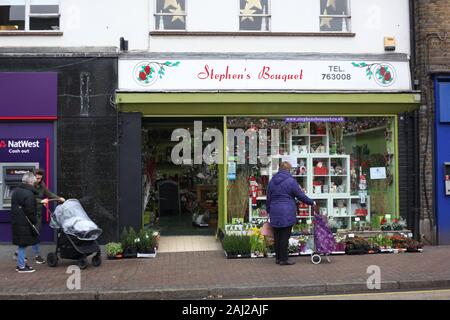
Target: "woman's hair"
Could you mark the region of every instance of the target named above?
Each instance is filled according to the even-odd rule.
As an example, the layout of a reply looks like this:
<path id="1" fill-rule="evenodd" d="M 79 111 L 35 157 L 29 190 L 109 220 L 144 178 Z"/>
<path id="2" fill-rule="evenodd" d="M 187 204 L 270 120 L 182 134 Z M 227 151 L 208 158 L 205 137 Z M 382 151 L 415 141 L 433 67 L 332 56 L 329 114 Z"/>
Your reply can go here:
<path id="1" fill-rule="evenodd" d="M 40 169 L 36 169 L 35 171 L 35 175 L 45 176 L 43 175 L 45 175 L 45 171 L 44 170 L 39 168 Z"/>
<path id="2" fill-rule="evenodd" d="M 34 185 L 35 184 L 37 180 L 35 174 L 31 172 L 28 172 L 24 174 L 22 178 L 22 182 L 30 185 Z"/>
<path id="3" fill-rule="evenodd" d="M 283 161 L 280 166 L 281 171 L 282 170 L 286 170 L 290 171 L 292 167 L 292 166 L 289 162 L 285 161 Z"/>

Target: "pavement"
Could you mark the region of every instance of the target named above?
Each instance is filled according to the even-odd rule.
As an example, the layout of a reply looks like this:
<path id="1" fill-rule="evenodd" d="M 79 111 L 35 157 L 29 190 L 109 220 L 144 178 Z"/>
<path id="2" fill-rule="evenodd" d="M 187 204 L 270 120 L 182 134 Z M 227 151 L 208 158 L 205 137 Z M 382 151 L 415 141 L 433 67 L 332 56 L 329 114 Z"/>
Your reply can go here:
<path id="1" fill-rule="evenodd" d="M 81 271 L 80 290 L 68 290 L 67 282 L 74 284 L 72 274 L 66 272 L 67 268 L 75 263 L 70 260 L 61 260 L 57 267 L 51 268 L 45 264 L 40 266 L 30 260 L 29 264 L 38 270 L 30 274 L 20 274 L 15 271 L 15 263 L 11 258 L 15 247 L 2 245 L 0 249 L 0 300 L 9 299 L 87 299 L 94 300 L 127 299 L 223 299 L 297 296 L 332 295 L 350 293 L 406 291 L 426 289 L 450 289 L 450 246 L 426 246 L 423 253 L 408 253 L 365 255 L 333 255 L 331 264 L 325 261 L 318 265 L 313 265 L 308 256 L 292 257 L 296 264 L 291 266 L 277 266 L 272 258 L 240 259 L 226 259 L 222 251 L 210 251 L 157 253 L 156 258 L 144 259 L 103 260 L 101 267 L 89 266 Z M 379 266 L 381 278 L 381 290 L 370 290 L 367 286 L 367 280 L 373 273 L 368 271 L 369 266 Z M 54 246 L 43 246 L 42 253 L 47 253 Z"/>

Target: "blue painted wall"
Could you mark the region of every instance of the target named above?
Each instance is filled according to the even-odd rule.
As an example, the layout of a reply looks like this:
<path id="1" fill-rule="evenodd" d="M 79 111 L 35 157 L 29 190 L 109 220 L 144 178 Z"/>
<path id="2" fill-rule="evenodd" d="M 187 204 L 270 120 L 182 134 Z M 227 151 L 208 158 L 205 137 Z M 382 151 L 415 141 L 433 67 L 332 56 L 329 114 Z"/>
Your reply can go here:
<path id="1" fill-rule="evenodd" d="M 435 132 L 436 136 L 435 143 L 435 205 L 437 217 L 437 228 L 439 245 L 450 244 L 450 196 L 445 195 L 444 162 L 450 162 L 450 81 L 450 77 L 437 77 L 435 80 L 435 99 L 436 103 Z"/>

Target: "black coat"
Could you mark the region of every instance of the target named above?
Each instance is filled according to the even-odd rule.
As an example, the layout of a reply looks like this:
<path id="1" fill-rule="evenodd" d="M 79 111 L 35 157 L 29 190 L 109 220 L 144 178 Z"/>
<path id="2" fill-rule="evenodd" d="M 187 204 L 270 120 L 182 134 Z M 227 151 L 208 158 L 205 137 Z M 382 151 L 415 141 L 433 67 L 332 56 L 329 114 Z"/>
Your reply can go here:
<path id="1" fill-rule="evenodd" d="M 12 195 L 12 208 L 11 212 L 12 216 L 12 226 L 13 244 L 20 246 L 30 246 L 39 243 L 39 237 L 33 232 L 32 227 L 25 217 L 25 214 L 33 225 L 37 223 L 37 212 L 36 199 L 37 191 L 32 185 L 22 184 L 17 188 L 15 189 Z"/>

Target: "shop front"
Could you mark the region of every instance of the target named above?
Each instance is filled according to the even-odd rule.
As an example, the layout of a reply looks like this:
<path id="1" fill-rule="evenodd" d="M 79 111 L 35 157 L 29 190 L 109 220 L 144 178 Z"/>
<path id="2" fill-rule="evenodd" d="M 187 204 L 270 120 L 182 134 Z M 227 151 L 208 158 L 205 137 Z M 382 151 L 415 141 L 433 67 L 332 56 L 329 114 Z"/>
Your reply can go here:
<path id="1" fill-rule="evenodd" d="M 35 73 L 13 73 L 5 72 L 0 74 L 0 94 L 2 98 L 0 113 L 0 242 L 8 243 L 12 240 L 11 217 L 11 196 L 13 191 L 21 182 L 23 174 L 39 168 L 45 170 L 44 182 L 52 190 L 55 185 L 54 177 L 55 153 L 55 122 L 57 118 L 57 74 L 49 72 Z M 43 207 L 42 218 L 42 223 L 41 241 L 48 242 L 53 241 L 53 229 L 49 228 L 50 211 Z"/>
<path id="2" fill-rule="evenodd" d="M 330 227 L 334 229 L 363 231 L 367 230 L 410 225 L 408 209 L 402 205 L 400 190 L 403 177 L 399 172 L 400 163 L 405 162 L 398 144 L 403 131 L 399 129 L 404 115 L 418 107 L 419 97 L 411 91 L 409 68 L 406 60 L 393 61 L 353 59 L 328 60 L 276 59 L 178 59 L 171 57 L 156 57 L 138 60 L 130 57 L 119 60 L 119 89 L 116 96 L 116 102 L 121 113 L 123 138 L 120 144 L 121 207 L 119 215 L 123 225 L 142 226 L 142 218 L 146 210 L 160 218 L 164 216 L 157 206 L 149 206 L 152 186 L 146 190 L 144 181 L 158 180 L 158 175 L 165 174 L 157 168 L 163 162 L 168 161 L 179 170 L 170 178 L 181 190 L 184 183 L 179 176 L 193 178 L 192 189 L 202 188 L 202 179 L 213 188 L 205 193 L 214 195 L 210 202 L 197 201 L 200 208 L 199 215 L 207 211 L 209 220 L 199 221 L 209 225 L 216 234 L 224 233 L 227 225 L 246 223 L 260 224 L 267 219 L 266 200 L 267 185 L 282 161 L 291 162 L 293 175 L 307 195 L 316 200 L 320 212 L 328 216 Z M 309 224 L 312 216 L 311 209 L 298 204 L 298 226 Z M 156 153 L 149 153 L 145 148 L 163 145 L 163 141 L 155 141 L 156 137 L 163 137 L 166 141 L 163 159 Z M 173 131 L 184 128 L 190 138 L 187 150 L 179 145 L 187 141 Z M 162 125 L 169 130 L 165 135 L 148 135 Z M 176 155 L 182 155 L 182 162 L 173 161 L 174 149 Z M 211 205 L 216 206 L 217 217 L 213 215 Z M 183 199 L 183 193 L 177 192 L 175 198 Z M 216 160 L 212 164 L 207 161 L 211 156 Z M 138 204 L 130 210 L 129 203 Z"/>

